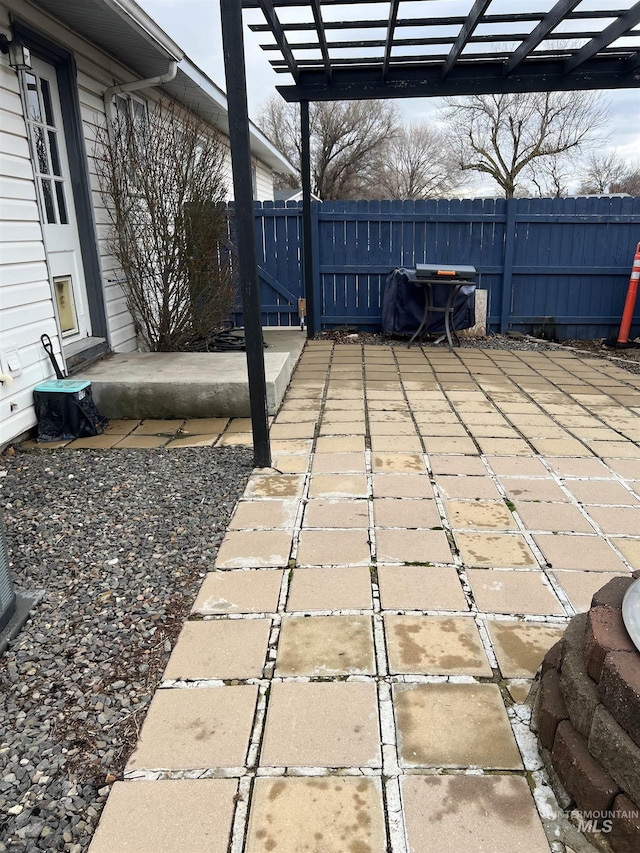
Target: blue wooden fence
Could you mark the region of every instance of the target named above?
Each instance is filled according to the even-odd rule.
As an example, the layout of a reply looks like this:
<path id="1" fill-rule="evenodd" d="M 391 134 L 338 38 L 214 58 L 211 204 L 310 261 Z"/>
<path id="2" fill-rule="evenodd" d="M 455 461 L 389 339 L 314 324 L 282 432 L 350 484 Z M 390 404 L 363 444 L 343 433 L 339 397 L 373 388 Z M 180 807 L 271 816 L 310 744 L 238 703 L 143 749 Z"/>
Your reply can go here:
<path id="1" fill-rule="evenodd" d="M 640 239 L 640 198 L 601 198 L 390 201 L 332 201 L 313 204 L 316 313 L 323 328 L 351 324 L 367 329 L 379 328 L 384 284 L 389 271 L 398 266 L 414 267 L 416 263 L 473 264 L 479 272 L 478 285 L 488 291 L 488 321 L 492 331 L 512 329 L 529 332 L 544 326 L 562 339 L 607 337 L 617 332 L 636 246 Z M 264 325 L 297 325 L 297 299 L 303 295 L 302 272 L 301 205 L 265 202 L 256 204 L 256 233 Z M 633 332 L 640 333 L 640 303 Z"/>

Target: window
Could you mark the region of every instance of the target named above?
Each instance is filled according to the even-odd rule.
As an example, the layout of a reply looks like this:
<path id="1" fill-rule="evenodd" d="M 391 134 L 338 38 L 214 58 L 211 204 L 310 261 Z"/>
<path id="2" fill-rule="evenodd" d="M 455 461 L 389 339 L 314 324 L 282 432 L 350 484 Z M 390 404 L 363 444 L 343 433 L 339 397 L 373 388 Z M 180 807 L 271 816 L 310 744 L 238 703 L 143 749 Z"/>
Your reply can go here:
<path id="1" fill-rule="evenodd" d="M 51 90 L 48 80 L 31 72 L 21 72 L 21 81 L 25 110 L 25 114 L 35 171 L 42 221 L 48 224 L 67 225 L 69 221 L 65 197 L 64 177 L 62 171 L 58 133 L 62 130 L 56 125 Z"/>

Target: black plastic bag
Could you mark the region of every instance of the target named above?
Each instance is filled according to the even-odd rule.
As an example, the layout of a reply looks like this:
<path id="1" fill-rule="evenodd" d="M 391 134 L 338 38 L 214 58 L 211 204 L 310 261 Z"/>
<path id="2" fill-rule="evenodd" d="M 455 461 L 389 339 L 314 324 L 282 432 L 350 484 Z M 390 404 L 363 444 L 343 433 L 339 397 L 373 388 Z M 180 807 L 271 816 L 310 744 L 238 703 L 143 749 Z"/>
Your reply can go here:
<path id="1" fill-rule="evenodd" d="M 100 414 L 93 400 L 90 386 L 80 391 L 71 393 L 34 390 L 34 403 L 38 424 L 38 442 L 48 442 L 100 435 L 108 424 L 108 419 Z"/>

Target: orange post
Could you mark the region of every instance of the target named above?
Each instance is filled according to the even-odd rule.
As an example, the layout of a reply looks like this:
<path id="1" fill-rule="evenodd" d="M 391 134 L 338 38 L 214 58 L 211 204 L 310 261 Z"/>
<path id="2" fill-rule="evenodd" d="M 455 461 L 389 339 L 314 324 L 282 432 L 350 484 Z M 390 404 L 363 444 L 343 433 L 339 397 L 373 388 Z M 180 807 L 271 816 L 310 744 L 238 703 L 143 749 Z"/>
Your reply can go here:
<path id="1" fill-rule="evenodd" d="M 636 302 L 638 287 L 638 283 L 640 279 L 640 243 L 638 243 L 635 255 L 630 279 L 617 340 L 617 344 L 627 344 L 629 340 L 629 335 Z"/>

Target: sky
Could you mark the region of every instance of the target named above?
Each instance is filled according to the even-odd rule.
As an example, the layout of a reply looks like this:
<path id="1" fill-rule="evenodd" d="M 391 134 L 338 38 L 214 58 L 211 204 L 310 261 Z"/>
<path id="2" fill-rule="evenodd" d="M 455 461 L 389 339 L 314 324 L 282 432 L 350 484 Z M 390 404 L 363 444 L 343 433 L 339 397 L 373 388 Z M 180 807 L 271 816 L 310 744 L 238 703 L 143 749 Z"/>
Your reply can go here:
<path id="1" fill-rule="evenodd" d="M 224 89 L 225 83 L 219 8 L 219 0 L 136 0 L 139 4 L 206 74 Z M 640 159 L 640 92 L 637 88 L 603 93 L 610 105 L 609 139 L 602 149 L 614 149 L 624 159 Z M 269 64 L 268 59 L 278 54 L 269 54 L 260 48 L 260 43 L 265 41 L 265 34 L 253 34 L 245 24 L 245 50 L 249 111 L 252 119 L 256 120 L 266 101 L 276 93 L 276 85 L 290 82 L 288 75 L 276 74 Z M 396 103 L 400 110 L 402 119 L 406 122 L 436 121 L 438 110 L 438 99 L 398 99 Z M 469 0 L 449 0 L 447 14 L 459 14 L 468 12 Z M 616 0 L 584 0 L 595 8 L 616 7 Z M 506 11 L 523 0 L 493 0 L 502 7 L 495 11 Z M 246 22 L 263 22 L 261 12 L 244 12 Z M 545 3 L 550 6 L 550 0 L 537 0 L 535 8 L 545 8 Z M 372 7 L 372 16 L 380 17 L 380 5 Z M 360 7 L 358 11 L 366 17 L 366 7 Z"/>

